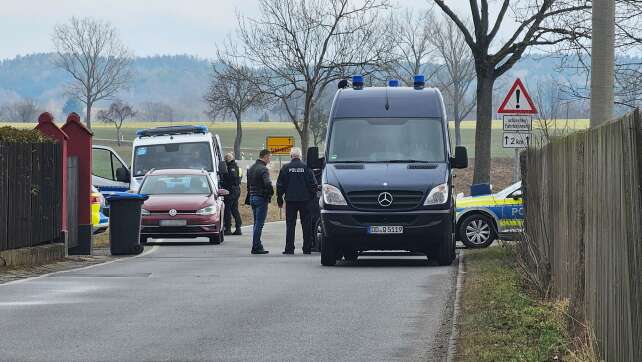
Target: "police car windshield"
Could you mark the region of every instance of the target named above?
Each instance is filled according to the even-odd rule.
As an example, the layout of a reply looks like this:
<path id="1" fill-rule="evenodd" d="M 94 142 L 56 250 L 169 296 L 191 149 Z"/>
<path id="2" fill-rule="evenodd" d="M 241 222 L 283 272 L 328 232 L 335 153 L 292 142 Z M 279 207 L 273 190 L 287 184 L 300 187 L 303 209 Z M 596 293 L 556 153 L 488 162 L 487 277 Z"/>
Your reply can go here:
<path id="1" fill-rule="evenodd" d="M 446 155 L 442 122 L 438 119 L 398 118 L 370 118 L 366 119 L 335 119 L 332 125 L 327 158 L 329 163 L 352 163 L 356 162 L 373 163 L 385 163 L 444 162 Z"/>
<path id="2" fill-rule="evenodd" d="M 139 192 L 143 194 L 151 195 L 170 194 L 206 194 L 208 195 L 212 193 L 211 187 L 205 175 L 153 175 L 146 178 Z"/>
<path id="3" fill-rule="evenodd" d="M 205 142 L 200 142 L 196 143 L 183 143 L 163 144 L 139 146 L 134 149 L 134 159 L 132 168 L 134 176 L 143 176 L 152 169 L 204 169 L 210 172 L 213 171 L 212 159 L 212 155 L 209 143 Z"/>

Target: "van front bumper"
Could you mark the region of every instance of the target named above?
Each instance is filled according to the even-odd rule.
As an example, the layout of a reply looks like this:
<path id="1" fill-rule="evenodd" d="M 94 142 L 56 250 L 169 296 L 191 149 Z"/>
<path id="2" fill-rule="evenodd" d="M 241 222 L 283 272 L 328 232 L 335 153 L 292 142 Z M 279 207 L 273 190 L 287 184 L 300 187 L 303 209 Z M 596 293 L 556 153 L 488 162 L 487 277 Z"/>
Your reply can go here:
<path id="1" fill-rule="evenodd" d="M 429 249 L 436 243 L 441 242 L 453 232 L 453 210 L 424 210 L 405 212 L 393 212 L 389 213 L 377 212 L 362 212 L 351 210 L 321 210 L 321 217 L 324 235 L 336 241 L 339 245 L 347 244 L 359 250 L 396 250 L 425 251 Z M 369 234 L 369 226 L 403 226 L 403 234 Z"/>

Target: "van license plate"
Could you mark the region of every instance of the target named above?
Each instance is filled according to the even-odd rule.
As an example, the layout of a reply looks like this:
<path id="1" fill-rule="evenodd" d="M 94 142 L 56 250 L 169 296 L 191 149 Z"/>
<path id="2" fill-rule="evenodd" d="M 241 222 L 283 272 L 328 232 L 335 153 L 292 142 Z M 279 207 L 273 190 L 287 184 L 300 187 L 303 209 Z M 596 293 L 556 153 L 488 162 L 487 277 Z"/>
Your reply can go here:
<path id="1" fill-rule="evenodd" d="M 403 226 L 370 226 L 368 229 L 368 233 L 371 234 L 403 234 Z"/>
<path id="2" fill-rule="evenodd" d="M 187 224 L 187 220 L 181 219 L 177 219 L 173 220 L 160 220 L 159 222 L 160 226 L 184 226 Z"/>

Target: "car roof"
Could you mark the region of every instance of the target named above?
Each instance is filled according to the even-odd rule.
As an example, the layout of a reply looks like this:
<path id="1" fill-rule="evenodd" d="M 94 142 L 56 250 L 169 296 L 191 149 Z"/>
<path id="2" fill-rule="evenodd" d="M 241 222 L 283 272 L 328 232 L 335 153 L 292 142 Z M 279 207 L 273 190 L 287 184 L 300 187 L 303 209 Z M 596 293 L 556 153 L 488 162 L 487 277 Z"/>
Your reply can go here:
<path id="1" fill-rule="evenodd" d="M 161 169 L 157 170 L 153 170 L 148 173 L 148 175 L 208 175 L 207 171 L 203 170 L 191 169 Z"/>
<path id="2" fill-rule="evenodd" d="M 348 88 L 339 90 L 336 95 L 333 107 L 333 118 L 378 118 L 397 117 L 420 118 L 444 118 L 441 92 L 435 88 L 428 88 L 417 89 L 410 87 L 371 87 L 357 90 Z"/>

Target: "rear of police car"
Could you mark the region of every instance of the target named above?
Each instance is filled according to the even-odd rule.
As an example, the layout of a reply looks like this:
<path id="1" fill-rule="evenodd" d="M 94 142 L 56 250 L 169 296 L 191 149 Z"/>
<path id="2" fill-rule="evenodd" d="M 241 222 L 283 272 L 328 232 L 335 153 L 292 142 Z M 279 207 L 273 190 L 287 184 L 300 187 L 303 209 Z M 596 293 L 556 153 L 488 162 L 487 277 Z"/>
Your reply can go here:
<path id="1" fill-rule="evenodd" d="M 425 87 L 423 76 L 414 77 L 414 87 L 399 87 L 398 82 L 390 81 L 388 87 L 364 88 L 362 76 L 353 77 L 352 88 L 340 89 L 334 99 L 328 129 L 322 187 L 321 214 L 323 230 L 322 251 L 322 265 L 333 265 L 342 257 L 353 261 L 362 250 L 404 250 L 423 253 L 441 265 L 450 265 L 455 256 L 454 227 L 455 213 L 451 169 L 467 167 L 466 148 L 458 148 L 455 156 L 451 151 L 448 128 L 442 96 L 438 90 Z"/>

